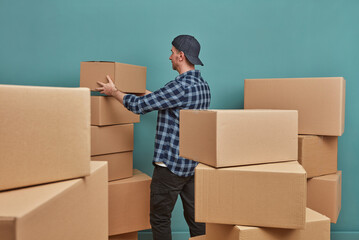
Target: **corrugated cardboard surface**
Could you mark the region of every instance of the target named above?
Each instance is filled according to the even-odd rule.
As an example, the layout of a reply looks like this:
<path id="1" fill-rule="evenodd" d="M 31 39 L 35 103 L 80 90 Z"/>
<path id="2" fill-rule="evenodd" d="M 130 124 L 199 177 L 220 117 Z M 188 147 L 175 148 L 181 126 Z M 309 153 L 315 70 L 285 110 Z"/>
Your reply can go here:
<path id="1" fill-rule="evenodd" d="M 118 234 L 120 235 L 109 236 L 109 240 L 138 240 L 138 232 L 130 232 L 132 233 Z"/>
<path id="2" fill-rule="evenodd" d="M 341 136 L 344 131 L 345 99 L 345 80 L 341 77 L 331 77 L 327 78 L 300 78 L 266 79 L 245 79 L 244 92 L 244 109 L 289 109 L 298 110 L 299 114 L 299 134 L 327 135 L 336 136 Z"/>
<path id="3" fill-rule="evenodd" d="M 130 177 L 134 176 L 133 175 L 133 153 L 131 150 L 130 152 L 126 152 L 110 154 L 94 156 L 91 157 L 91 160 L 96 161 L 106 161 L 108 164 L 108 180 L 110 181 L 122 179 Z"/>
<path id="4" fill-rule="evenodd" d="M 6 191 L 0 193 L 0 240 L 36 240 L 43 239 L 62 240 L 66 239 L 87 240 L 104 240 L 108 239 L 108 211 L 107 164 L 103 162 L 91 162 L 91 173 L 88 177 L 48 184 L 14 190 Z"/>
<path id="5" fill-rule="evenodd" d="M 275 228 L 266 228 L 254 227 L 238 226 L 218 224 L 206 224 L 206 232 L 207 240 L 277 240 L 330 240 L 330 222 L 328 218 L 308 208 L 307 207 L 306 214 L 306 219 L 305 228 L 302 230 L 285 229 Z"/>
<path id="6" fill-rule="evenodd" d="M 108 83 L 106 76 L 108 74 L 115 84 L 116 88 L 124 92 L 133 93 L 144 93 L 146 89 L 146 67 L 139 66 L 121 63 L 109 62 L 81 62 L 80 82 L 80 86 L 89 88 L 92 90 L 99 87 L 97 81 Z"/>
<path id="7" fill-rule="evenodd" d="M 109 188 L 109 236 L 148 229 L 150 229 L 149 215 L 150 205 L 150 188 L 151 178 L 145 174 L 137 170 L 134 170 L 133 177 L 116 181 L 109 182 L 108 186 Z"/>
<path id="8" fill-rule="evenodd" d="M 341 209 L 341 192 L 342 172 L 338 171 L 337 173 L 309 179 L 307 188 L 308 192 L 307 199 L 307 206 L 312 209 L 320 213 L 329 217 L 332 223 L 336 223 Z"/>
<path id="9" fill-rule="evenodd" d="M 132 123 L 136 123 L 140 121 L 140 115 L 135 114 L 128 110 L 116 99 L 111 97 L 97 96 L 91 96 L 91 125 L 102 126 L 120 124 Z"/>
<path id="10" fill-rule="evenodd" d="M 216 169 L 202 164 L 198 165 L 195 170 L 195 218 L 197 222 L 216 223 L 239 225 L 245 225 L 282 228 L 297 229 L 303 228 L 305 223 L 306 195 L 307 191 L 306 186 L 306 173 L 302 166 L 296 161 L 275 163 L 247 166 Z"/>
<path id="11" fill-rule="evenodd" d="M 325 136 L 303 135 L 299 135 L 298 144 L 298 162 L 303 166 L 307 173 L 307 178 L 317 177 L 318 176 L 336 173 L 337 171 L 337 165 L 338 143 L 338 137 L 334 136 Z"/>
<path id="12" fill-rule="evenodd" d="M 9 189 L 85 176 L 89 174 L 90 168 L 90 91 L 85 88 L 65 88 L 0 85 L 0 172 L 0 190 Z"/>
<path id="13" fill-rule="evenodd" d="M 298 115 L 297 111 L 289 110 L 190 110 L 181 110 L 180 115 L 180 156 L 194 160 L 211 166 L 218 167 L 238 166 L 243 165 L 297 160 L 298 142 Z"/>
<path id="14" fill-rule="evenodd" d="M 198 236 L 190 238 L 188 239 L 191 240 L 206 240 L 206 235 L 201 235 L 203 236 Z"/>
<path id="15" fill-rule="evenodd" d="M 133 124 L 125 124 L 121 125 L 116 125 L 99 127 L 97 126 L 91 126 L 91 156 L 97 155 L 101 155 L 105 154 L 122 152 L 129 151 L 133 151 L 134 145 L 133 147 L 134 141 L 134 133 Z"/>

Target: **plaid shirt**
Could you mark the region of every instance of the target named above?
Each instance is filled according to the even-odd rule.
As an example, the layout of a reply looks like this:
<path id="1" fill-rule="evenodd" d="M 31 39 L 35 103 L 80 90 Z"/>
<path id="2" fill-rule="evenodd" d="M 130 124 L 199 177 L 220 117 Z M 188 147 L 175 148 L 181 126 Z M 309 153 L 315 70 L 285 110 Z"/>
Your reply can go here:
<path id="1" fill-rule="evenodd" d="M 169 82 L 162 88 L 150 94 L 140 97 L 130 94 L 125 95 L 123 102 L 125 107 L 136 114 L 144 114 L 158 109 L 154 157 L 153 162 L 161 162 L 165 163 L 168 169 L 176 175 L 185 177 L 194 175 L 194 169 L 198 163 L 179 156 L 179 115 L 181 109 L 208 109 L 210 104 L 210 89 L 208 83 L 202 78 L 199 70 L 190 70 L 176 77 L 175 80 Z"/>

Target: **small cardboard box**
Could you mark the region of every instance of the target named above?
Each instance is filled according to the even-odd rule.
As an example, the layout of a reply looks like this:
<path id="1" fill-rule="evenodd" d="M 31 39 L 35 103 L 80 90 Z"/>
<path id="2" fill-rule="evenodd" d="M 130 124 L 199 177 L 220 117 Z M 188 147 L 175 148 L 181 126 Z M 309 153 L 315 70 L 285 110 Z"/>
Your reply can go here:
<path id="1" fill-rule="evenodd" d="M 343 77 L 330 77 L 326 78 L 294 78 L 272 79 L 245 79 L 244 88 L 244 109 L 289 109 L 298 110 L 299 116 L 299 134 L 326 135 L 337 136 L 341 136 L 344 131 L 345 103 L 345 81 Z"/>
<path id="2" fill-rule="evenodd" d="M 337 164 L 338 142 L 338 137 L 334 136 L 325 136 L 303 135 L 299 135 L 298 142 L 298 162 L 303 166 L 307 173 L 307 178 L 317 177 L 318 176 L 336 173 L 337 171 Z"/>
<path id="3" fill-rule="evenodd" d="M 188 239 L 190 240 L 206 240 L 206 235 L 200 235 L 202 236 L 198 236 L 190 238 Z M 220 239 L 222 239 L 221 237 Z"/>
<path id="4" fill-rule="evenodd" d="M 109 75 L 115 85 L 117 89 L 127 93 L 145 93 L 146 89 L 146 67 L 127 64 L 115 62 L 95 61 L 91 61 L 87 62 L 81 62 L 80 79 L 80 86 L 89 88 L 93 90 L 100 87 L 97 83 L 98 81 L 107 83 L 108 81 L 105 75 Z"/>
<path id="5" fill-rule="evenodd" d="M 91 125 L 100 126 L 113 125 L 118 124 L 135 123 L 140 122 L 140 115 L 135 114 L 128 110 L 116 99 L 112 97 L 96 96 L 91 96 Z"/>
<path id="6" fill-rule="evenodd" d="M 0 240 L 37 240 L 41 239 L 62 240 L 66 239 L 87 240 L 108 240 L 108 204 L 107 171 L 107 164 L 103 162 L 91 162 L 91 174 L 87 177 L 36 186 L 1 192 L 0 195 Z"/>
<path id="7" fill-rule="evenodd" d="M 206 232 L 207 240 L 217 240 L 221 239 L 230 240 L 330 240 L 330 221 L 327 217 L 307 208 L 306 213 L 306 219 L 305 228 L 302 230 L 285 229 L 275 228 L 270 228 L 243 226 L 238 226 L 218 224 L 206 224 Z"/>
<path id="8" fill-rule="evenodd" d="M 339 171 L 335 174 L 333 174 L 317 177 L 312 178 L 308 180 L 307 191 L 308 189 L 307 198 L 307 206 L 312 209 L 320 213 L 329 217 L 332 223 L 336 223 L 341 209 L 341 191 L 342 173 L 343 172 Z"/>
<path id="9" fill-rule="evenodd" d="M 91 156 L 129 151 L 133 151 L 134 147 L 134 133 L 133 124 L 124 124 L 122 125 L 116 125 L 99 127 L 97 126 L 91 126 Z"/>
<path id="10" fill-rule="evenodd" d="M 86 176 L 90 173 L 90 91 L 85 88 L 66 88 L 44 87 L 0 85 L 0 162 L 0 190 L 12 189 L 27 186 Z"/>
<path id="11" fill-rule="evenodd" d="M 109 240 L 138 240 L 138 232 L 131 232 L 129 233 L 121 234 L 117 235 L 109 236 Z"/>
<path id="12" fill-rule="evenodd" d="M 92 161 L 106 161 L 108 164 L 108 181 L 118 180 L 131 177 L 133 176 L 133 152 L 131 151 L 129 152 L 125 152 L 110 154 L 94 156 L 90 157 Z"/>
<path id="13" fill-rule="evenodd" d="M 212 167 L 200 164 L 195 168 L 195 218 L 197 222 L 215 223 L 239 225 L 244 225 L 296 229 L 303 229 L 305 224 L 306 198 L 307 191 L 306 186 L 306 173 L 302 166 L 296 161 L 275 163 L 237 167 L 224 168 L 216 169 Z"/>
<path id="14" fill-rule="evenodd" d="M 108 183 L 109 191 L 109 235 L 116 235 L 131 232 L 143 230 L 151 228 L 149 219 L 150 203 L 150 188 L 151 178 L 147 175 L 135 169 L 133 174 L 134 176 L 130 178 L 114 181 Z"/>
<path id="15" fill-rule="evenodd" d="M 284 161 L 293 160 L 297 160 L 298 155 L 298 116 L 297 111 L 275 110 L 180 110 L 180 156 L 187 158 L 215 167 L 223 167 Z"/>

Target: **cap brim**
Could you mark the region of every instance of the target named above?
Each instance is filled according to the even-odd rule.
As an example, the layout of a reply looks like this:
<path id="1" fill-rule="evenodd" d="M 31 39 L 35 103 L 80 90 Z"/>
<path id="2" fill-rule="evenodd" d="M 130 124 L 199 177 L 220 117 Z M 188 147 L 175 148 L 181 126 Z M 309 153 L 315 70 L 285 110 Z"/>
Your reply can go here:
<path id="1" fill-rule="evenodd" d="M 204 66 L 204 65 L 201 60 L 197 57 L 193 57 L 188 55 L 188 56 L 185 57 L 190 61 L 188 62 L 190 62 L 194 65 L 199 65 Z"/>

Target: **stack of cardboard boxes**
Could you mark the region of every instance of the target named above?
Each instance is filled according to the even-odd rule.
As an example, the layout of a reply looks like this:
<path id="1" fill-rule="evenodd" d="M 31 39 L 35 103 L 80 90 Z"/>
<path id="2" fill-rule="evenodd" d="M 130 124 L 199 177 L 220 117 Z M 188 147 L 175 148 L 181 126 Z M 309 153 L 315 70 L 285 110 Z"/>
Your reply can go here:
<path id="1" fill-rule="evenodd" d="M 111 240 L 118 240 L 122 239 L 131 240 L 137 239 L 137 231 L 150 228 L 149 219 L 149 210 L 150 186 L 151 178 L 145 174 L 133 168 L 133 148 L 134 134 L 133 123 L 139 122 L 140 118 L 139 116 L 129 111 L 119 102 L 114 98 L 102 96 L 91 96 L 91 159 L 95 161 L 104 161 L 108 162 L 109 214 L 109 235 Z M 127 64 L 111 62 L 82 62 L 81 67 L 80 86 L 87 87 L 92 90 L 98 87 L 97 81 L 107 82 L 106 75 L 109 75 L 118 89 L 124 92 L 131 93 L 144 93 L 146 89 L 146 68 Z"/>
<path id="2" fill-rule="evenodd" d="M 200 162 L 195 171 L 195 221 L 206 223 L 206 236 L 194 238 L 212 240 L 224 239 L 300 240 L 308 239 L 325 240 L 330 239 L 330 220 L 326 215 L 334 221 L 328 213 L 311 205 L 311 198 L 322 204 L 330 202 L 329 208 L 335 212 L 335 221 L 340 207 L 340 171 L 338 174 L 335 166 L 334 175 L 316 178 L 316 174 L 333 174 L 332 160 L 323 157 L 336 154 L 337 150 L 327 151 L 332 147 L 337 148 L 335 139 L 319 136 L 298 136 L 298 132 L 304 134 L 340 135 L 343 131 L 344 109 L 344 79 L 340 78 L 328 79 L 306 79 L 286 80 L 283 84 L 296 82 L 295 86 L 272 86 L 271 83 L 279 80 L 245 80 L 245 110 L 209 110 L 205 111 L 183 110 L 180 116 L 180 155 Z M 310 108 L 308 115 L 311 119 L 303 119 L 304 111 L 304 109 Z M 276 100 L 280 103 L 286 103 L 286 106 L 277 106 L 269 104 Z M 315 189 L 310 185 L 313 180 L 320 182 Z M 324 116 L 312 116 L 318 111 L 329 115 Z M 306 169 L 312 179 L 307 182 Z M 314 169 L 303 163 L 308 162 Z M 326 199 L 323 192 L 332 200 Z M 309 102 L 309 106 L 301 107 Z M 298 145 L 300 154 L 298 160 Z M 317 193 L 319 187 L 322 193 Z"/>
<path id="3" fill-rule="evenodd" d="M 90 162 L 90 93 L 88 89 L 82 88 L 61 88 L 0 85 L 0 92 L 0 183 L 0 240 L 20 240 L 55 239 L 104 240 L 108 238 L 108 211 L 107 164 L 103 162 Z"/>
<path id="4" fill-rule="evenodd" d="M 279 79 L 245 79 L 244 102 L 244 109 L 296 109 L 299 113 L 299 139 L 298 160 L 307 172 L 308 184 L 307 206 L 312 209 L 330 218 L 332 223 L 336 223 L 341 207 L 341 171 L 337 171 L 338 136 L 342 135 L 344 131 L 345 115 L 345 79 L 342 77 L 332 77 L 328 78 L 301 78 Z"/>

